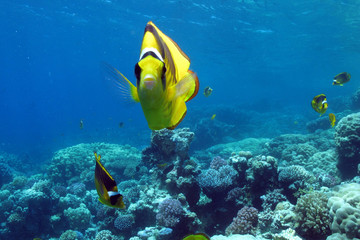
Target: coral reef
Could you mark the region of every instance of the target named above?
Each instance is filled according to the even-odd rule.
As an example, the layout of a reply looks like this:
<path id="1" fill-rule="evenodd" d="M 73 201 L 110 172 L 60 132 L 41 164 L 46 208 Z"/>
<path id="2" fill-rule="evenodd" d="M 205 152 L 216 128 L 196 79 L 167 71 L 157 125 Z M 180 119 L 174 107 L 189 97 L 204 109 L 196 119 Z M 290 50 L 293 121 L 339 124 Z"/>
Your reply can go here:
<path id="1" fill-rule="evenodd" d="M 156 219 L 160 225 L 167 227 L 174 227 L 180 222 L 180 218 L 181 218 L 184 211 L 183 210 L 180 201 L 175 199 L 166 199 L 160 203 L 159 206 L 159 210 L 157 214 L 156 215 Z"/>
<path id="2" fill-rule="evenodd" d="M 328 197 L 326 193 L 320 192 L 313 192 L 303 195 L 298 199 L 295 207 L 296 221 L 295 225 L 301 234 L 307 237 L 307 238 L 316 239 L 326 236 L 330 233 L 330 228 L 331 218 L 329 214 L 329 209 L 327 205 Z"/>
<path id="3" fill-rule="evenodd" d="M 137 149 L 127 145 L 122 145 L 102 143 L 94 143 L 90 144 L 80 144 L 57 151 L 54 155 L 48 168 L 48 175 L 51 180 L 59 184 L 70 185 L 77 182 L 83 182 L 88 188 L 93 187 L 93 173 L 95 165 L 93 153 L 96 152 L 102 156 L 101 160 L 106 168 L 119 178 L 124 179 L 129 179 L 133 174 L 126 175 L 125 172 L 135 172 L 136 167 L 140 161 L 140 153 Z"/>
<path id="4" fill-rule="evenodd" d="M 358 168 L 358 164 L 360 164 L 360 113 L 355 113 L 346 116 L 340 120 L 336 127 L 335 137 L 336 149 L 338 156 L 338 162 L 337 166 L 341 174 L 344 179 L 348 179 L 353 177 L 357 174 Z"/>
<path id="5" fill-rule="evenodd" d="M 195 134 L 187 128 L 183 128 L 172 131 L 167 129 L 157 130 L 159 131 L 153 131 L 151 135 L 151 145 L 142 151 L 142 161 L 145 166 L 152 167 L 158 164 L 162 164 L 179 160 L 183 161 L 189 158 L 188 152 L 189 148 Z"/>
<path id="6" fill-rule="evenodd" d="M 360 238 L 360 184 L 356 183 L 350 183 L 348 184 L 341 185 L 334 187 L 333 196 L 329 198 L 327 205 L 330 209 L 330 215 L 333 219 L 330 227 L 333 233 L 338 233 L 343 235 L 350 239 Z"/>
<path id="7" fill-rule="evenodd" d="M 238 233 L 243 234 L 250 234 L 248 233 L 254 234 L 254 232 L 258 222 L 258 213 L 259 213 L 257 209 L 253 207 L 248 207 L 246 206 L 244 207 L 238 211 L 237 216 L 234 218 L 232 223 L 227 227 L 225 231 L 226 235 L 234 234 Z"/>

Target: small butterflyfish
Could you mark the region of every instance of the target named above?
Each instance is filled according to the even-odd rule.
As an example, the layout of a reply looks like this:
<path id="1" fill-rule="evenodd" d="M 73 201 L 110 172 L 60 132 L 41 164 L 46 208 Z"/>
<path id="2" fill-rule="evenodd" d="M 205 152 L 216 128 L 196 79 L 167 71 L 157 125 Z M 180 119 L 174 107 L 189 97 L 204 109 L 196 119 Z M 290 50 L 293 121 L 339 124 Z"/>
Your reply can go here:
<path id="1" fill-rule="evenodd" d="M 328 105 L 326 97 L 324 94 L 321 94 L 314 97 L 311 103 L 312 108 L 317 112 L 320 113 L 320 116 L 324 114 L 326 111 L 328 107 Z"/>
<path id="2" fill-rule="evenodd" d="M 205 93 L 203 93 L 205 97 L 209 97 L 212 93 L 213 89 L 208 86 L 206 88 L 205 86 L 204 92 Z"/>
<path id="3" fill-rule="evenodd" d="M 343 84 L 349 82 L 351 77 L 350 73 L 344 72 L 338 74 L 334 77 L 332 85 L 338 85 L 343 86 Z"/>
<path id="4" fill-rule="evenodd" d="M 336 118 L 334 114 L 332 113 L 330 113 L 329 116 L 329 120 L 332 127 L 334 127 L 335 126 Z"/>
<path id="5" fill-rule="evenodd" d="M 140 102 L 144 114 L 150 129 L 157 130 L 165 128 L 174 129 L 178 126 L 185 116 L 187 111 L 186 103 L 197 95 L 199 88 L 199 83 L 197 75 L 189 69 L 190 65 L 190 59 L 173 40 L 157 28 L 154 23 L 150 21 L 146 25 L 140 52 L 139 60 L 135 65 L 135 69 L 136 85 L 134 85 L 121 73 L 116 69 L 110 66 L 106 66 L 110 77 L 115 80 L 119 88 L 127 99 L 136 102 Z"/>
<path id="6" fill-rule="evenodd" d="M 192 234 L 187 236 L 182 239 L 183 240 L 210 240 L 210 236 L 209 238 L 206 234 L 202 233 L 195 233 L 197 234 Z"/>
<path id="7" fill-rule="evenodd" d="M 98 200 L 103 204 L 111 207 L 123 209 L 125 208 L 125 205 L 123 201 L 123 197 L 118 191 L 117 185 L 114 179 L 113 178 L 105 168 L 100 161 L 101 157 L 102 156 L 98 155 L 96 152 L 94 153 L 96 161 L 95 174 L 95 186 L 99 197 Z"/>
<path id="8" fill-rule="evenodd" d="M 213 114 L 211 118 L 211 120 L 214 120 L 216 116 L 216 114 Z"/>

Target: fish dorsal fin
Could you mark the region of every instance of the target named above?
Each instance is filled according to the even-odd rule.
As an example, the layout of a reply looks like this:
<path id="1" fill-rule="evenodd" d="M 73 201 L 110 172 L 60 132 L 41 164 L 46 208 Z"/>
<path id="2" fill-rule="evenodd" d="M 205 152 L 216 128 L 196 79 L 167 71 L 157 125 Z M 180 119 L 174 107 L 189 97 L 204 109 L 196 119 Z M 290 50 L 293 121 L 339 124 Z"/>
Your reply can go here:
<path id="1" fill-rule="evenodd" d="M 106 63 L 103 63 L 102 66 L 104 70 L 106 80 L 110 80 L 116 87 L 117 88 L 124 99 L 129 102 L 139 102 L 139 96 L 138 98 L 137 88 L 119 71 L 117 69 Z"/>
<path id="2" fill-rule="evenodd" d="M 147 25 L 145 29 L 145 35 L 147 31 L 148 32 L 152 33 L 157 43 L 157 46 L 164 60 L 165 66 L 167 70 L 173 79 L 171 79 L 176 83 L 185 76 L 190 65 L 190 59 L 171 38 L 166 35 L 155 26 L 155 24 L 150 21 Z M 153 47 L 146 45 L 148 44 L 143 42 L 142 49 L 145 47 Z"/>

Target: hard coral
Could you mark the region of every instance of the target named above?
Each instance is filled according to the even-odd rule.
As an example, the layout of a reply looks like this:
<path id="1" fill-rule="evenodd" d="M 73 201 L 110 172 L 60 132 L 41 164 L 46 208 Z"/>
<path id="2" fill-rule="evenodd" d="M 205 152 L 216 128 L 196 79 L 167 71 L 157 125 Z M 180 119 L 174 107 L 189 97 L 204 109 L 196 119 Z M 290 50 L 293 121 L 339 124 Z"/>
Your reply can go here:
<path id="1" fill-rule="evenodd" d="M 99 232 L 96 235 L 95 240 L 117 240 L 121 238 L 117 238 L 119 237 L 113 235 L 111 231 L 107 230 L 103 230 Z"/>
<path id="2" fill-rule="evenodd" d="M 342 175 L 345 179 L 354 177 L 357 174 L 358 164 L 360 164 L 360 113 L 355 113 L 347 116 L 341 119 L 336 127 L 335 138 L 336 148 L 338 155 L 338 167 Z"/>
<path id="3" fill-rule="evenodd" d="M 333 233 L 338 233 L 345 234 L 347 238 L 351 239 L 360 238 L 360 184 L 354 183 L 336 186 L 334 189 L 333 195 L 329 200 L 327 204 L 330 209 L 330 214 L 333 218 L 333 221 L 330 227 Z"/>
<path id="4" fill-rule="evenodd" d="M 297 227 L 301 233 L 309 238 L 313 239 L 326 236 L 330 233 L 330 227 L 331 219 L 329 213 L 329 209 L 327 206 L 328 197 L 325 193 L 319 192 L 312 192 L 302 196 L 299 198 L 295 207 L 296 218 L 297 224 L 296 222 Z"/>
<path id="5" fill-rule="evenodd" d="M 80 207 L 76 208 L 77 209 L 69 208 L 66 210 L 64 210 L 64 214 L 68 221 L 72 229 L 80 230 L 84 230 L 88 228 L 90 223 L 91 218 L 91 214 L 89 210 L 87 209 L 85 204 L 80 204 Z"/>
<path id="6" fill-rule="evenodd" d="M 130 229 L 134 222 L 134 218 L 133 215 L 129 214 L 123 214 L 125 215 L 120 215 L 115 219 L 114 224 L 115 228 L 116 228 L 122 231 L 125 230 Z"/>
<path id="7" fill-rule="evenodd" d="M 177 225 L 180 221 L 180 219 L 182 216 L 184 210 L 183 209 L 179 200 L 173 199 L 166 199 L 160 203 L 159 206 L 159 211 L 156 216 L 156 218 L 159 224 L 166 227 L 173 227 Z"/>
<path id="8" fill-rule="evenodd" d="M 234 234 L 238 233 L 243 234 L 253 234 L 255 229 L 258 222 L 258 210 L 255 208 L 246 206 L 244 207 L 238 211 L 237 215 L 234 219 L 233 217 L 233 222 L 227 227 L 225 231 L 226 235 Z"/>

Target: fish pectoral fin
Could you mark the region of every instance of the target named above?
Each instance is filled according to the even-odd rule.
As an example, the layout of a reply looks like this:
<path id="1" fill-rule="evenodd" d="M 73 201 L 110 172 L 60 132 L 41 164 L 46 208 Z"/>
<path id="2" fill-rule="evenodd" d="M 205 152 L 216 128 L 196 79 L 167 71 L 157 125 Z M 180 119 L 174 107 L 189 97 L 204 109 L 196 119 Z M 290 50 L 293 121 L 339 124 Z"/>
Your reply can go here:
<path id="1" fill-rule="evenodd" d="M 131 102 L 139 102 L 139 96 L 138 98 L 137 88 L 119 71 L 117 69 L 106 63 L 102 63 L 103 67 L 105 71 L 105 78 L 108 80 L 112 81 L 123 97 L 127 100 Z"/>
<path id="2" fill-rule="evenodd" d="M 188 70 L 188 71 L 184 77 L 174 86 L 175 90 L 175 98 L 181 97 L 179 98 L 181 98 L 186 102 L 190 100 L 196 96 L 198 92 L 199 88 L 199 83 L 198 78 L 196 74 L 190 70 Z"/>

